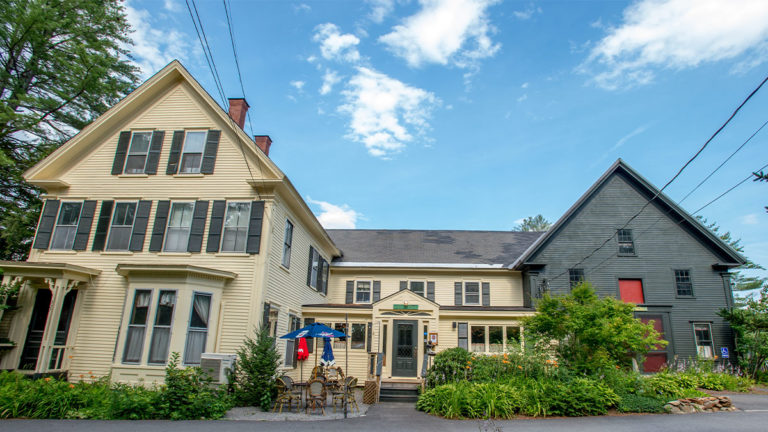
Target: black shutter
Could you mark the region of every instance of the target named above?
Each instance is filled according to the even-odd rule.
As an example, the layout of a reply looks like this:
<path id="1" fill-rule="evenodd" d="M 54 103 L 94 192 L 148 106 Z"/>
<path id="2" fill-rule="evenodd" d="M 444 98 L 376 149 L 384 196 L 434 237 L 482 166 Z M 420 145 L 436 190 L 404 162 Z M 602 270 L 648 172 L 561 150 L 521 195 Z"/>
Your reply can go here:
<path id="1" fill-rule="evenodd" d="M 204 174 L 213 174 L 221 132 L 220 130 L 208 130 L 207 138 L 204 150 L 200 172 Z"/>
<path id="2" fill-rule="evenodd" d="M 144 243 L 147 229 L 149 216 L 152 205 L 152 201 L 147 200 L 139 201 L 133 227 L 129 245 L 129 250 L 139 252 L 143 250 Z"/>
<path id="3" fill-rule="evenodd" d="M 407 288 L 407 281 L 400 281 L 399 284 L 399 289 L 400 291 L 408 289 Z"/>
<path id="4" fill-rule="evenodd" d="M 260 251 L 260 242 L 264 209 L 264 201 L 252 201 L 251 210 L 246 248 L 246 252 L 250 254 L 258 254 Z"/>
<path id="5" fill-rule="evenodd" d="M 468 350 L 468 323 L 463 323 L 459 322 L 458 325 L 458 347 L 463 349 Z"/>
<path id="6" fill-rule="evenodd" d="M 194 208 L 187 251 L 195 253 L 199 253 L 201 249 L 205 225 L 209 205 L 209 201 L 201 200 L 203 201 L 196 201 Z"/>
<path id="7" fill-rule="evenodd" d="M 381 281 L 374 280 L 373 283 L 373 302 L 376 302 L 380 300 L 381 288 Z"/>
<path id="8" fill-rule="evenodd" d="M 307 286 L 311 286 L 312 263 L 313 259 L 314 252 L 314 248 L 310 245 L 309 254 L 309 261 L 307 277 Z"/>
<path id="9" fill-rule="evenodd" d="M 91 230 L 93 220 L 97 203 L 95 200 L 86 200 L 83 204 L 81 211 L 77 229 L 72 248 L 74 250 L 81 251 L 86 250 Z"/>
<path id="10" fill-rule="evenodd" d="M 327 290 L 329 275 L 329 264 L 326 260 L 322 259 L 324 272 L 323 270 L 323 281 L 322 292 L 323 294 L 327 294 Z"/>
<path id="11" fill-rule="evenodd" d="M 428 300 L 435 302 L 435 282 L 433 281 L 428 281 L 427 284 L 427 296 Z"/>
<path id="12" fill-rule="evenodd" d="M 48 199 L 46 201 L 41 215 L 33 248 L 38 249 L 48 249 L 51 238 L 52 232 L 54 228 L 60 204 L 59 200 Z"/>
<path id="13" fill-rule="evenodd" d="M 100 251 L 104 250 L 106 241 L 111 219 L 114 202 L 113 200 L 104 200 L 102 203 L 92 246 L 92 251 Z"/>
<path id="14" fill-rule="evenodd" d="M 485 306 L 490 306 L 490 283 L 488 282 L 482 282 L 482 305 Z"/>
<path id="15" fill-rule="evenodd" d="M 367 324 L 367 351 L 369 354 L 372 350 L 372 323 L 370 322 L 368 323 Z"/>
<path id="16" fill-rule="evenodd" d="M 159 160 L 162 149 L 165 131 L 154 131 L 152 135 L 151 143 L 146 162 L 145 169 L 145 174 L 153 175 L 157 174 L 157 169 L 159 162 Z"/>
<path id="17" fill-rule="evenodd" d="M 306 337 L 307 347 L 307 351 L 309 354 L 313 353 L 315 344 L 314 339 L 315 338 L 310 337 Z M 315 318 L 304 318 L 304 323 L 305 327 L 315 322 Z"/>
<path id="18" fill-rule="evenodd" d="M 158 201 L 153 228 L 150 240 L 149 251 L 158 252 L 162 250 L 163 242 L 167 221 L 170 205 L 170 201 L 166 200 Z"/>
<path id="19" fill-rule="evenodd" d="M 124 165 L 127 154 L 131 136 L 131 131 L 124 131 L 120 133 L 119 137 L 111 174 L 114 175 L 119 175 L 123 173 Z"/>
<path id="20" fill-rule="evenodd" d="M 455 305 L 459 306 L 462 305 L 463 293 L 462 286 L 462 282 L 455 282 L 454 286 L 455 288 Z"/>
<path id="21" fill-rule="evenodd" d="M 183 130 L 179 131 L 174 131 L 167 167 L 166 174 L 171 175 L 178 173 L 180 157 L 183 144 L 184 136 L 185 132 Z"/>
<path id="22" fill-rule="evenodd" d="M 269 329 L 269 322 L 270 308 L 270 304 L 268 303 L 264 303 L 263 316 L 262 325 L 262 329 Z"/>
<path id="23" fill-rule="evenodd" d="M 213 206 L 209 228 L 209 234 L 206 248 L 206 252 L 218 252 L 219 250 L 224 219 L 226 211 L 226 201 L 222 200 L 217 200 L 213 202 Z"/>
<path id="24" fill-rule="evenodd" d="M 346 292 L 345 303 L 348 304 L 352 304 L 354 300 L 354 281 L 350 280 L 346 282 Z"/>

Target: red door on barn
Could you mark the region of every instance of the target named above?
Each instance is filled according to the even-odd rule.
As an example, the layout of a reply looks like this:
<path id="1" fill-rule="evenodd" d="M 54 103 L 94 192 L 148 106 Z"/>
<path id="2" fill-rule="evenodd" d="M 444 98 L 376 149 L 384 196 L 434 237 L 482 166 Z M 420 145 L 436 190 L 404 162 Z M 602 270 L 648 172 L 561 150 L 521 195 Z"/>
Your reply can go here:
<path id="1" fill-rule="evenodd" d="M 620 297 L 623 302 L 639 304 L 643 304 L 645 303 L 642 280 L 638 279 L 619 279 L 619 285 Z"/>
<path id="2" fill-rule="evenodd" d="M 645 360 L 642 365 L 642 371 L 647 373 L 652 372 L 659 372 L 667 364 L 669 344 L 666 347 L 655 345 L 648 353 Z M 663 315 L 656 315 L 644 314 L 637 317 L 645 324 L 652 322 L 655 330 L 660 333 L 663 339 L 667 340 L 665 333 Z"/>

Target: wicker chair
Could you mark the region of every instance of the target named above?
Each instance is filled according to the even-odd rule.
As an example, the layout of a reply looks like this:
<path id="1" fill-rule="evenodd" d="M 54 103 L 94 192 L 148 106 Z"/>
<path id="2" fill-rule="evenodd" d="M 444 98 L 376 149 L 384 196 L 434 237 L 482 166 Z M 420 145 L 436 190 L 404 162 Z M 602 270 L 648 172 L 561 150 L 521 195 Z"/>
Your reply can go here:
<path id="1" fill-rule="evenodd" d="M 318 407 L 320 408 L 323 415 L 324 415 L 324 406 L 326 402 L 326 394 L 324 382 L 319 380 L 313 380 L 308 383 L 308 386 L 307 413 L 311 408 L 313 412 Z"/>
<path id="2" fill-rule="evenodd" d="M 273 412 L 277 410 L 279 405 L 279 413 L 282 413 L 282 409 L 287 402 L 289 406 L 289 411 L 292 410 L 293 401 L 296 401 L 297 411 L 299 407 L 301 402 L 301 396 L 293 393 L 291 385 L 286 383 L 283 379 L 277 378 L 278 391 L 278 395 L 274 405 Z"/>
<path id="3" fill-rule="evenodd" d="M 293 395 L 298 398 L 299 402 L 300 403 L 302 395 L 302 389 L 295 385 L 294 381 L 293 380 L 290 376 L 286 375 L 285 375 L 281 377 L 281 378 L 288 388 L 292 395 Z"/>
<path id="4" fill-rule="evenodd" d="M 347 399 L 347 406 L 357 408 L 358 413 L 361 411 L 356 401 L 355 394 L 355 388 L 357 385 L 358 379 L 353 377 L 346 377 L 345 381 L 346 389 L 344 385 L 339 386 L 339 388 L 333 391 L 332 401 L 334 408 L 334 412 L 336 412 L 336 406 L 337 402 L 343 407 L 345 392 Z"/>
<path id="5" fill-rule="evenodd" d="M 310 376 L 310 380 L 313 380 L 320 376 L 324 376 L 323 366 L 318 365 L 313 368 L 311 373 Z"/>

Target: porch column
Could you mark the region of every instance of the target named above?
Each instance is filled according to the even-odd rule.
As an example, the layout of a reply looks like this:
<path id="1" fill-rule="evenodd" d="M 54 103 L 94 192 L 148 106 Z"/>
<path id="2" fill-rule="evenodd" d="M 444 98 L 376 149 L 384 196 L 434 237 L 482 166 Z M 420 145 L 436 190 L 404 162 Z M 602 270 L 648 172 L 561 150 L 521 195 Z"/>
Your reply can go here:
<path id="1" fill-rule="evenodd" d="M 40 373 L 48 371 L 48 367 L 51 357 L 52 349 L 54 345 L 62 308 L 64 297 L 74 288 L 80 283 L 78 281 L 62 278 L 45 278 L 45 281 L 52 293 L 51 300 L 46 322 L 35 372 Z"/>

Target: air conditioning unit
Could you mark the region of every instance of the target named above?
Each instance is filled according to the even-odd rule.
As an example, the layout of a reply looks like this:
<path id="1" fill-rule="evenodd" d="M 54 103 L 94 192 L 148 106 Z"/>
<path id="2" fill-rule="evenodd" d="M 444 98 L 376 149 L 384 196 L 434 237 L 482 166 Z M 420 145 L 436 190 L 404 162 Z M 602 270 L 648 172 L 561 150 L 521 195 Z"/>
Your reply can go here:
<path id="1" fill-rule="evenodd" d="M 216 384 L 228 384 L 228 374 L 234 367 L 238 355 L 232 354 L 208 353 L 202 353 L 201 358 L 200 366 L 204 373 L 208 374 Z"/>

